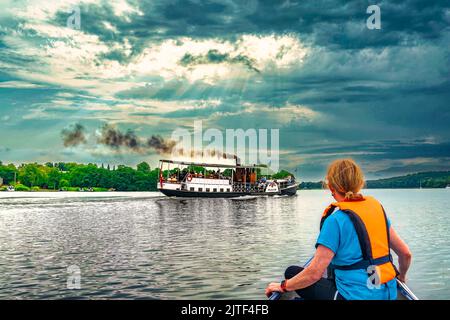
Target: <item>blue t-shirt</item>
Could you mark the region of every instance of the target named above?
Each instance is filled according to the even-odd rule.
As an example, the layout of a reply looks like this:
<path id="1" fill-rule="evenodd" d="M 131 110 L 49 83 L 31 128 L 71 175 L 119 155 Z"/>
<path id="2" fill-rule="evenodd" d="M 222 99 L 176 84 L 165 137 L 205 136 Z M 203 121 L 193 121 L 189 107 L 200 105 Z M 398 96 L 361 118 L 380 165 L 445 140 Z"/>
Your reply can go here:
<path id="1" fill-rule="evenodd" d="M 350 265 L 362 260 L 362 253 L 355 228 L 348 215 L 340 210 L 337 210 L 327 218 L 323 225 L 317 241 L 316 247 L 320 244 L 332 250 L 335 254 L 332 263 L 338 265 Z M 383 283 L 378 289 L 372 286 L 367 285 L 368 276 L 366 270 L 335 270 L 336 285 L 339 292 L 345 299 L 352 300 L 393 300 L 397 298 L 397 286 L 395 278 L 384 285 Z M 390 228 L 390 222 L 388 218 L 388 224 Z"/>

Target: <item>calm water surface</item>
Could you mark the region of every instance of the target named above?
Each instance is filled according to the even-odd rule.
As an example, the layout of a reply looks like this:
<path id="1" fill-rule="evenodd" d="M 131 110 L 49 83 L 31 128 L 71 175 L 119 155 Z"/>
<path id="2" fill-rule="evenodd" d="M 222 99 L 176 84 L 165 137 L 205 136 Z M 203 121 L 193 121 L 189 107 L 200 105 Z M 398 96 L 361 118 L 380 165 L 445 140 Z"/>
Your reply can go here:
<path id="1" fill-rule="evenodd" d="M 300 191 L 297 197 L 260 198 L 252 200 L 198 199 L 168 199 L 157 193 L 0 193 L 0 298 L 29 299 L 90 298 L 153 299 L 231 299 L 265 299 L 263 292 L 267 283 L 280 278 L 286 266 L 303 262 L 312 255 L 321 213 L 331 199 L 325 191 Z M 393 225 L 410 246 L 415 258 L 409 274 L 409 285 L 421 299 L 450 299 L 450 221 L 448 217 L 450 190 L 370 190 L 366 193 L 373 195 L 382 201 Z M 67 290 L 67 268 L 72 264 L 81 269 L 81 290 Z"/>

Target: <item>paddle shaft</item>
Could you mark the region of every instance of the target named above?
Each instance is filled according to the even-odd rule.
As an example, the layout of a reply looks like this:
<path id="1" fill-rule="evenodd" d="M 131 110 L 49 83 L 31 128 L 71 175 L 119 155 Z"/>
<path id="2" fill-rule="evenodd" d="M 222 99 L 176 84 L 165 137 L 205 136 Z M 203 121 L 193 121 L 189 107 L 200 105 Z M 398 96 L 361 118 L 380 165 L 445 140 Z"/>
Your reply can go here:
<path id="1" fill-rule="evenodd" d="M 417 296 L 407 287 L 407 285 L 398 279 L 395 280 L 397 280 L 397 284 L 404 295 L 410 300 L 419 300 Z"/>

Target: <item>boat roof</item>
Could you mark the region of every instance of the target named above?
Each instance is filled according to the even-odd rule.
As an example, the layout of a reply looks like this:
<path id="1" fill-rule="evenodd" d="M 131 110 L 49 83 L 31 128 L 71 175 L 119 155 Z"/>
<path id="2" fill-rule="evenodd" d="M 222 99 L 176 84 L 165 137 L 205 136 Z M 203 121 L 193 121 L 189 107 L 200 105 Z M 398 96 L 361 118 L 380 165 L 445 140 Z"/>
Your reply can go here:
<path id="1" fill-rule="evenodd" d="M 169 160 L 161 159 L 160 162 L 174 164 L 184 165 L 189 166 L 191 165 L 196 166 L 207 167 L 226 168 L 267 168 L 267 166 L 265 165 L 236 165 L 212 163 L 191 162 L 185 161 Z"/>

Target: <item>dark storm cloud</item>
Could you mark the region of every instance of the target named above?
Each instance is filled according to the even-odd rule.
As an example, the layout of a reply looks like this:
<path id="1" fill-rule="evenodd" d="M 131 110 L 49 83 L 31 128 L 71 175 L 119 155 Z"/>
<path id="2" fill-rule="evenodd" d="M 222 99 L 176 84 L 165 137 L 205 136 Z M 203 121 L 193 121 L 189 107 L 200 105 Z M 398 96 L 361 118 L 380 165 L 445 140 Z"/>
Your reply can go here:
<path id="1" fill-rule="evenodd" d="M 223 3 L 212 1 L 189 1 L 181 0 L 179 1 L 167 1 L 165 5 L 162 6 L 162 16 L 169 21 L 183 21 L 192 26 L 210 26 L 218 24 L 221 24 L 221 18 L 224 14 L 231 13 L 229 10 L 229 6 Z"/>
<path id="2" fill-rule="evenodd" d="M 87 142 L 85 134 L 85 130 L 84 126 L 78 123 L 73 125 L 68 128 L 63 129 L 61 132 L 61 136 L 63 140 L 63 143 L 65 147 L 72 147 L 77 146 L 81 144 L 85 144 Z"/>
<path id="3" fill-rule="evenodd" d="M 133 56 L 141 51 L 151 40 L 156 41 L 172 37 L 190 36 L 195 38 L 214 37 L 231 39 L 241 34 L 255 33 L 262 34 L 293 32 L 319 45 L 343 48 L 381 47 L 393 45 L 405 45 L 426 39 L 438 39 L 444 30 L 448 30 L 450 18 L 448 12 L 450 5 L 448 1 L 409 0 L 398 3 L 381 2 L 382 29 L 377 31 L 368 30 L 366 26 L 368 2 L 356 0 L 350 1 L 335 1 L 329 0 L 307 1 L 240 0 L 219 2 L 211 1 L 178 0 L 170 1 L 151 1 L 130 2 L 144 14 L 131 13 L 126 17 L 115 15 L 111 6 L 106 1 L 99 4 L 80 4 L 83 20 L 83 31 L 98 36 L 107 43 L 119 42 L 123 43 L 125 38 L 132 43 Z M 58 12 L 53 21 L 58 25 L 65 25 L 68 12 Z M 119 53 L 107 57 L 119 61 L 129 59 Z M 118 31 L 113 31 L 101 22 L 107 22 Z"/>
<path id="4" fill-rule="evenodd" d="M 186 53 L 182 58 L 179 63 L 182 65 L 187 67 L 192 66 L 204 64 L 217 64 L 221 63 L 238 64 L 242 64 L 250 70 L 260 73 L 260 71 L 254 66 L 255 62 L 250 58 L 243 55 L 239 55 L 232 57 L 227 53 L 222 53 L 217 50 L 213 49 L 208 51 L 206 55 L 193 55 Z"/>
<path id="5" fill-rule="evenodd" d="M 307 146 L 302 147 L 298 155 L 304 158 L 301 166 L 304 178 L 313 180 L 322 178 L 318 173 L 323 173 L 327 165 L 334 159 L 351 157 L 361 164 L 369 178 L 373 178 L 397 175 L 425 171 L 429 171 L 450 170 L 450 142 L 434 142 L 424 139 L 413 140 L 401 141 L 396 140 L 376 141 L 374 140 L 363 143 L 338 143 L 333 146 L 320 144 Z"/>
<path id="6" fill-rule="evenodd" d="M 137 10 L 116 16 L 112 2 L 80 3 L 82 21 L 81 30 L 84 34 L 97 36 L 110 50 L 100 52 L 92 58 L 97 66 L 114 59 L 124 66 L 136 60 L 145 48 L 150 50 L 165 40 L 179 40 L 184 37 L 200 40 L 226 41 L 231 44 L 242 35 L 288 35 L 296 38 L 310 50 L 303 63 L 270 73 L 263 69 L 258 73 L 253 61 L 244 55 L 232 56 L 212 47 L 207 54 L 187 53 L 178 63 L 191 69 L 204 64 L 222 63 L 239 65 L 253 71 L 247 79 L 222 79 L 215 83 L 191 82 L 181 77 L 171 80 L 155 75 L 133 81 L 152 82 L 152 86 L 137 85 L 114 95 L 115 102 L 80 96 L 66 99 L 80 106 L 94 102 L 111 106 L 136 99 L 151 99 L 179 103 L 181 108 L 166 112 L 150 106 L 148 111 L 129 112 L 128 116 L 150 116 L 178 120 L 205 119 L 210 126 L 230 128 L 271 128 L 279 115 L 286 115 L 283 108 L 288 105 L 305 106 L 318 114 L 318 118 L 310 121 L 293 117 L 281 126 L 281 149 L 297 156 L 323 154 L 321 158 L 311 158 L 302 165 L 302 172 L 311 176 L 323 171 L 328 161 L 339 152 L 355 156 L 358 160 L 372 165 L 370 172 L 383 175 L 401 171 L 447 167 L 449 161 L 450 85 L 449 79 L 450 1 L 407 0 L 402 2 L 380 1 L 382 30 L 367 30 L 366 23 L 369 1 L 235 0 L 214 1 L 180 0 L 128 0 L 129 5 Z M 49 61 L 26 55 L 28 48 L 24 45 L 14 52 L 11 33 L 7 28 L 28 39 L 35 47 L 47 45 L 48 40 L 38 32 L 21 28 L 30 22 L 18 17 L 2 17 L 0 32 L 0 61 L 2 65 L 0 80 L 10 81 L 8 74 L 27 73 L 37 65 L 46 65 Z M 27 118 L 31 104 L 51 103 L 57 89 L 33 90 L 3 87 L 0 98 L 3 112 L 24 114 L 24 118 L 12 117 L 18 125 L 12 134 L 49 127 L 69 115 L 53 111 L 54 119 Z M 135 133 L 117 130 L 106 135 L 103 143 L 113 150 L 123 149 L 135 155 L 144 154 L 151 148 L 165 150 L 168 142 L 157 136 L 138 137 Z M 60 11 L 49 21 L 56 26 L 65 26 L 69 12 Z M 248 103 L 271 107 L 265 114 L 245 110 Z M 182 108 L 194 101 L 219 100 L 221 104 Z M 92 115 L 90 111 L 84 110 L 76 114 L 68 112 L 72 117 Z M 124 78 L 104 79 L 110 83 L 130 80 Z M 295 166 L 295 161 L 285 161 L 286 167 Z M 102 119 L 99 110 L 94 127 Z M 79 75 L 79 79 L 89 78 L 90 73 Z M 421 162 L 417 158 L 432 159 Z M 161 128 L 151 127 L 156 133 Z"/>
<path id="7" fill-rule="evenodd" d="M 431 142 L 424 139 L 418 139 L 420 140 L 402 141 L 395 140 L 379 141 L 369 141 L 363 144 L 355 144 L 343 147 L 338 145 L 334 146 L 315 146 L 305 147 L 303 151 L 309 154 L 327 154 L 331 155 L 346 152 L 343 150 L 350 150 L 350 153 L 358 153 L 364 156 L 365 159 L 370 160 L 396 159 L 429 158 L 450 158 L 450 142 L 438 143 Z"/>
<path id="8" fill-rule="evenodd" d="M 418 39 L 439 38 L 447 27 L 449 22 L 445 12 L 450 6 L 449 1 L 440 1 L 412 0 L 392 3 L 385 1 L 378 3 L 381 9 L 382 29 L 377 32 L 372 32 L 366 28 L 366 20 L 369 16 L 366 12 L 367 7 L 372 3 L 361 1 L 335 1 L 329 0 L 307 1 L 276 1 L 267 0 L 258 2 L 258 10 L 246 18 L 249 23 L 263 30 L 270 30 L 277 32 L 286 30 L 312 36 L 316 44 L 324 46 L 334 46 L 346 48 L 356 48 L 393 45 L 403 44 L 411 35 Z"/>
<path id="9" fill-rule="evenodd" d="M 161 41 L 170 37 L 189 36 L 193 37 L 212 36 L 225 37 L 224 22 L 224 14 L 233 14 L 226 4 L 210 1 L 150 1 L 129 1 L 129 4 L 140 12 L 128 12 L 126 16 L 117 16 L 114 12 L 113 7 L 106 1 L 99 3 L 80 3 L 79 7 L 82 14 L 82 31 L 91 34 L 98 36 L 100 40 L 111 46 L 128 41 L 131 45 L 131 54 L 127 57 L 119 51 L 103 55 L 104 58 L 121 62 L 125 62 L 134 57 L 152 42 Z M 59 26 L 65 26 L 69 12 L 59 11 L 53 19 L 53 23 Z"/>

